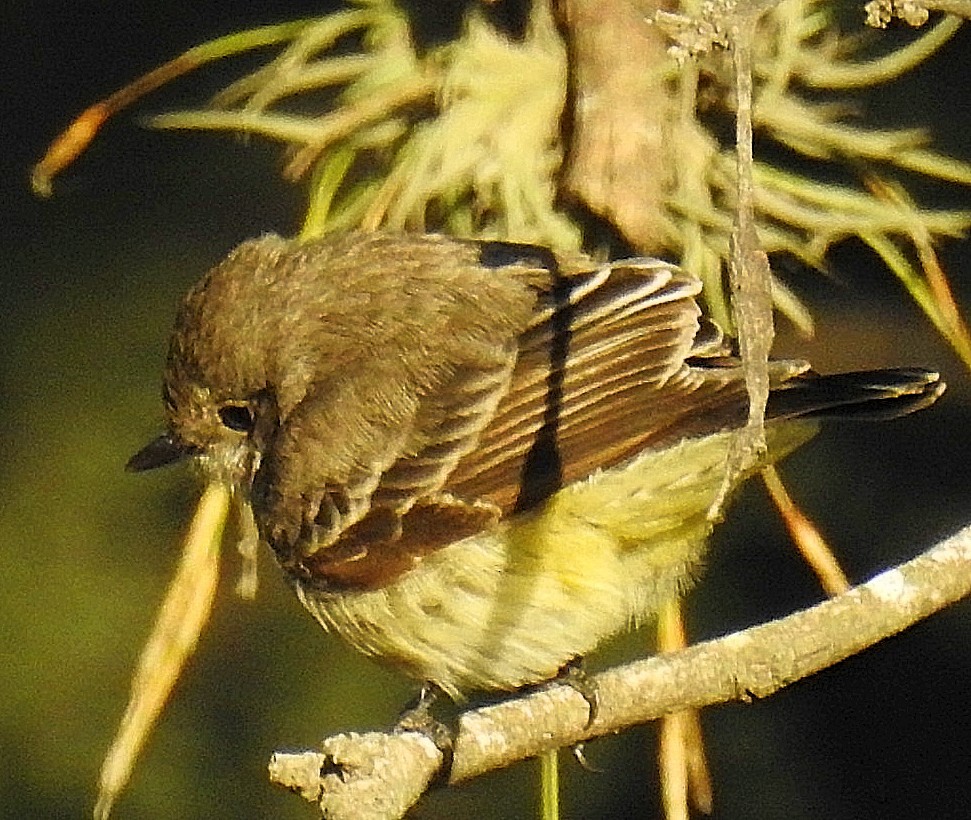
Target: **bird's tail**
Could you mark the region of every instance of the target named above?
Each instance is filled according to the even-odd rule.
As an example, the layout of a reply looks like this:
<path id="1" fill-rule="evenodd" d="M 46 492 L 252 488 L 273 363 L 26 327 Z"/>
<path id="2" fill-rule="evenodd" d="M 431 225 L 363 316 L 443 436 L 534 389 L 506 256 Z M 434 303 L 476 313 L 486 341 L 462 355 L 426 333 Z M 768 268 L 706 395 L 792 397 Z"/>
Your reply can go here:
<path id="1" fill-rule="evenodd" d="M 767 408 L 767 418 L 835 418 L 869 420 L 883 420 L 897 418 L 928 407 L 940 397 L 946 386 L 939 373 L 921 368 L 897 368 L 893 369 L 842 373 L 825 376 L 809 371 L 787 380 L 771 392 Z"/>

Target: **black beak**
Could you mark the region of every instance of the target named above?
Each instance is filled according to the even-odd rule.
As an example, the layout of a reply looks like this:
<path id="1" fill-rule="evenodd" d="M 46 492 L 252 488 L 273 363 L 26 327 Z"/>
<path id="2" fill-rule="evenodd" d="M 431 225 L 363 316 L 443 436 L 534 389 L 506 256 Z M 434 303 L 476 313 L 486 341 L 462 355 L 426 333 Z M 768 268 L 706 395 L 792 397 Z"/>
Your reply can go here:
<path id="1" fill-rule="evenodd" d="M 168 465 L 195 454 L 197 449 L 178 440 L 171 434 L 165 434 L 155 439 L 135 453 L 126 464 L 126 470 L 132 472 L 139 472 L 149 470 Z"/>

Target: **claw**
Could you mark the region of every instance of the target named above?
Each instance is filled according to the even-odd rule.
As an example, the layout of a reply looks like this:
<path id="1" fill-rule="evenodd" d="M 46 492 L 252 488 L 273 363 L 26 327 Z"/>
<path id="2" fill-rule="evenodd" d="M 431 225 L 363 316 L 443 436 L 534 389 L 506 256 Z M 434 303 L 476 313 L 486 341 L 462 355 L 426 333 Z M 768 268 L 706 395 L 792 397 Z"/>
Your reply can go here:
<path id="1" fill-rule="evenodd" d="M 575 657 L 566 663 L 559 672 L 553 682 L 567 685 L 583 697 L 588 706 L 588 718 L 584 728 L 589 729 L 597 718 L 600 705 L 599 692 L 595 681 L 586 674 L 583 668 L 583 658 Z"/>
<path id="2" fill-rule="evenodd" d="M 426 682 L 415 699 L 406 706 L 400 714 L 394 728 L 394 732 L 417 732 L 428 737 L 442 754 L 443 761 L 435 780 L 436 784 L 446 784 L 450 778 L 454 759 L 454 732 L 452 728 L 435 718 L 431 713 L 432 707 L 444 692 L 434 683 Z"/>

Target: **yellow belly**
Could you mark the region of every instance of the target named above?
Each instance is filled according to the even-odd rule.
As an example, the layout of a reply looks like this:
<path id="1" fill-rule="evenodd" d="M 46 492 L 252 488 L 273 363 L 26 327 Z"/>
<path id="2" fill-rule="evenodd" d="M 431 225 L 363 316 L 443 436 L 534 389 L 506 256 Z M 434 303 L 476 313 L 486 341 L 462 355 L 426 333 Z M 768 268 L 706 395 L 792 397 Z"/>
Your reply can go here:
<path id="1" fill-rule="evenodd" d="M 490 531 L 459 541 L 426 557 L 422 563 L 387 587 L 375 591 L 337 593 L 297 588 L 302 602 L 326 629 L 333 629 L 362 652 L 384 658 L 419 679 L 432 681 L 454 697 L 476 689 L 511 689 L 552 678 L 568 660 L 591 652 L 602 640 L 653 617 L 664 602 L 686 590 L 700 566 L 713 522 L 707 514 L 721 485 L 730 437 L 729 432 L 700 439 L 690 439 L 663 451 L 643 453 L 629 463 L 565 488 L 534 511 L 507 519 Z M 809 421 L 768 426 L 770 460 L 777 460 L 810 438 L 817 426 Z"/>

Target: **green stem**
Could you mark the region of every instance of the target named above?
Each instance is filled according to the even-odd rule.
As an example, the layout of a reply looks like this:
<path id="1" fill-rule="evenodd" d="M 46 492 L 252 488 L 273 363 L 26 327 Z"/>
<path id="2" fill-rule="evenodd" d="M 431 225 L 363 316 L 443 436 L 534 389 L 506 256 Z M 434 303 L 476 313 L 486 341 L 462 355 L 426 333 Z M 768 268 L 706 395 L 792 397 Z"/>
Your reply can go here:
<path id="1" fill-rule="evenodd" d="M 551 749 L 546 751 L 540 756 L 541 774 L 541 797 L 542 805 L 541 814 L 542 820 L 559 820 L 559 782 L 558 749 Z"/>

